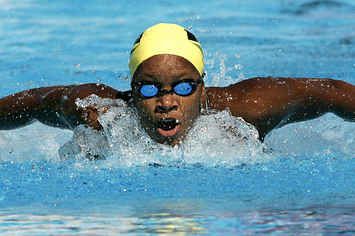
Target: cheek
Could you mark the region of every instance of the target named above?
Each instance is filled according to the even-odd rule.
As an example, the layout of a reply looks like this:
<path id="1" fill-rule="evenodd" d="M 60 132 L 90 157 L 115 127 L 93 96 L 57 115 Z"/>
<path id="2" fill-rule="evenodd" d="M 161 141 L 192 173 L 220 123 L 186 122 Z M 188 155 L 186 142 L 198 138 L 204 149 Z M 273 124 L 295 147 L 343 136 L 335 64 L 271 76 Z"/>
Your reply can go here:
<path id="1" fill-rule="evenodd" d="M 136 103 L 136 107 L 139 113 L 144 116 L 148 116 L 154 113 L 155 105 L 155 103 L 151 100 L 141 100 L 143 101 L 139 101 Z"/>
<path id="2" fill-rule="evenodd" d="M 195 96 L 188 99 L 187 99 L 181 103 L 182 104 L 182 109 L 184 113 L 184 116 L 186 120 L 191 120 L 193 121 L 200 113 L 200 100 L 198 96 Z"/>

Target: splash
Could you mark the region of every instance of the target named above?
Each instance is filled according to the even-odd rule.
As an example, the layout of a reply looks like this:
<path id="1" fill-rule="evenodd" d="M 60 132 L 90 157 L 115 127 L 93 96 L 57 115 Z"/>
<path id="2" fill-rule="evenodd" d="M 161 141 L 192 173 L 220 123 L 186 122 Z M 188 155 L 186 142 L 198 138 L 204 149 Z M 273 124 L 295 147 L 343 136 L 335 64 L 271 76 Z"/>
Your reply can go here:
<path id="1" fill-rule="evenodd" d="M 135 110 L 120 100 L 102 99 L 94 95 L 83 100 L 78 100 L 77 105 L 82 107 L 93 105 L 98 106 L 99 110 L 103 107 L 110 107 L 107 111 L 100 116 L 99 120 L 103 128 L 103 131 L 97 131 L 85 126 L 79 126 L 74 131 L 73 139 L 68 142 L 60 149 L 59 153 L 62 158 L 73 158 L 106 159 L 105 165 L 118 166 L 135 166 L 155 164 L 156 165 L 186 165 L 223 166 L 234 166 L 249 163 L 254 163 L 263 162 L 271 158 L 264 152 L 265 147 L 258 139 L 258 133 L 255 128 L 240 118 L 233 117 L 228 111 L 214 112 L 200 116 L 191 129 L 185 140 L 178 146 L 173 147 L 157 143 L 148 136 L 141 126 Z"/>
<path id="2" fill-rule="evenodd" d="M 229 58 L 226 54 L 219 52 L 215 53 L 210 55 L 207 54 L 206 63 L 206 68 L 207 66 L 212 73 L 207 73 L 205 80 L 208 82 L 209 86 L 226 86 L 246 79 L 243 73 L 243 64 L 234 64 L 234 61 L 240 59 L 240 54 L 235 54 L 233 58 Z M 229 64 L 233 64 L 233 66 L 226 66 Z"/>
<path id="3" fill-rule="evenodd" d="M 290 124 L 282 128 L 273 130 L 265 139 L 265 144 L 273 149 L 273 155 L 278 155 L 301 158 L 302 157 L 318 157 L 355 158 L 355 138 L 354 140 L 355 127 L 353 122 L 347 122 L 333 114 L 329 113 L 317 119 Z"/>

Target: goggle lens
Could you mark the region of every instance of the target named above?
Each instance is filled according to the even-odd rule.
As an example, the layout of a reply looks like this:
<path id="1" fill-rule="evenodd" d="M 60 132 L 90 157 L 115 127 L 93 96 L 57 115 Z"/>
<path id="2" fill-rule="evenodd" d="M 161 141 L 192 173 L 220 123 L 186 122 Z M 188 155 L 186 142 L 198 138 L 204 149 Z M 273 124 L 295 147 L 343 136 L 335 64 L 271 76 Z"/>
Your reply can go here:
<path id="1" fill-rule="evenodd" d="M 175 85 L 173 89 L 176 94 L 181 96 L 185 96 L 190 95 L 193 91 L 193 85 L 191 83 L 187 82 L 180 82 L 182 83 L 178 83 L 176 86 Z"/>
<path id="2" fill-rule="evenodd" d="M 157 86 L 153 84 L 146 84 L 141 86 L 139 92 L 140 90 L 140 92 L 143 96 L 148 98 L 156 96 L 158 94 L 159 90 Z"/>

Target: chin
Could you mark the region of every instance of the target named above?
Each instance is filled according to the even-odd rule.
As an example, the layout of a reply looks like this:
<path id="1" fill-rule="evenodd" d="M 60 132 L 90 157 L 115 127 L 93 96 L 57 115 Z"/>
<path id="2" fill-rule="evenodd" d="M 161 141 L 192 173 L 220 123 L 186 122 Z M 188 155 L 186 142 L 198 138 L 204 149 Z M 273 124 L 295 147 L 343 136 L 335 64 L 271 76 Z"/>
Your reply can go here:
<path id="1" fill-rule="evenodd" d="M 163 136 L 158 133 L 156 133 L 155 137 L 153 139 L 157 142 L 163 144 L 174 146 L 180 144 L 182 140 L 182 136 L 181 135 L 167 136 Z"/>

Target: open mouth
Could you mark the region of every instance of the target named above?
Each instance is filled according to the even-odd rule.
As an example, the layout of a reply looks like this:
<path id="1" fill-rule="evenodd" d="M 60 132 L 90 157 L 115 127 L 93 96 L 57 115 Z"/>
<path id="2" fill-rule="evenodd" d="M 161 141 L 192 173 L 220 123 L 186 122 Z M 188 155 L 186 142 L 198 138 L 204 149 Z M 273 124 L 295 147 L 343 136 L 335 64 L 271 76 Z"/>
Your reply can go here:
<path id="1" fill-rule="evenodd" d="M 160 128 L 166 131 L 174 129 L 178 124 L 179 126 L 179 121 L 177 119 L 173 118 L 165 118 L 167 119 L 163 119 L 158 122 L 158 128 Z"/>
<path id="2" fill-rule="evenodd" d="M 158 122 L 158 132 L 163 136 L 167 137 L 174 136 L 179 130 L 180 124 L 179 120 L 178 120 L 174 118 L 165 118 L 167 119 L 163 119 Z"/>

